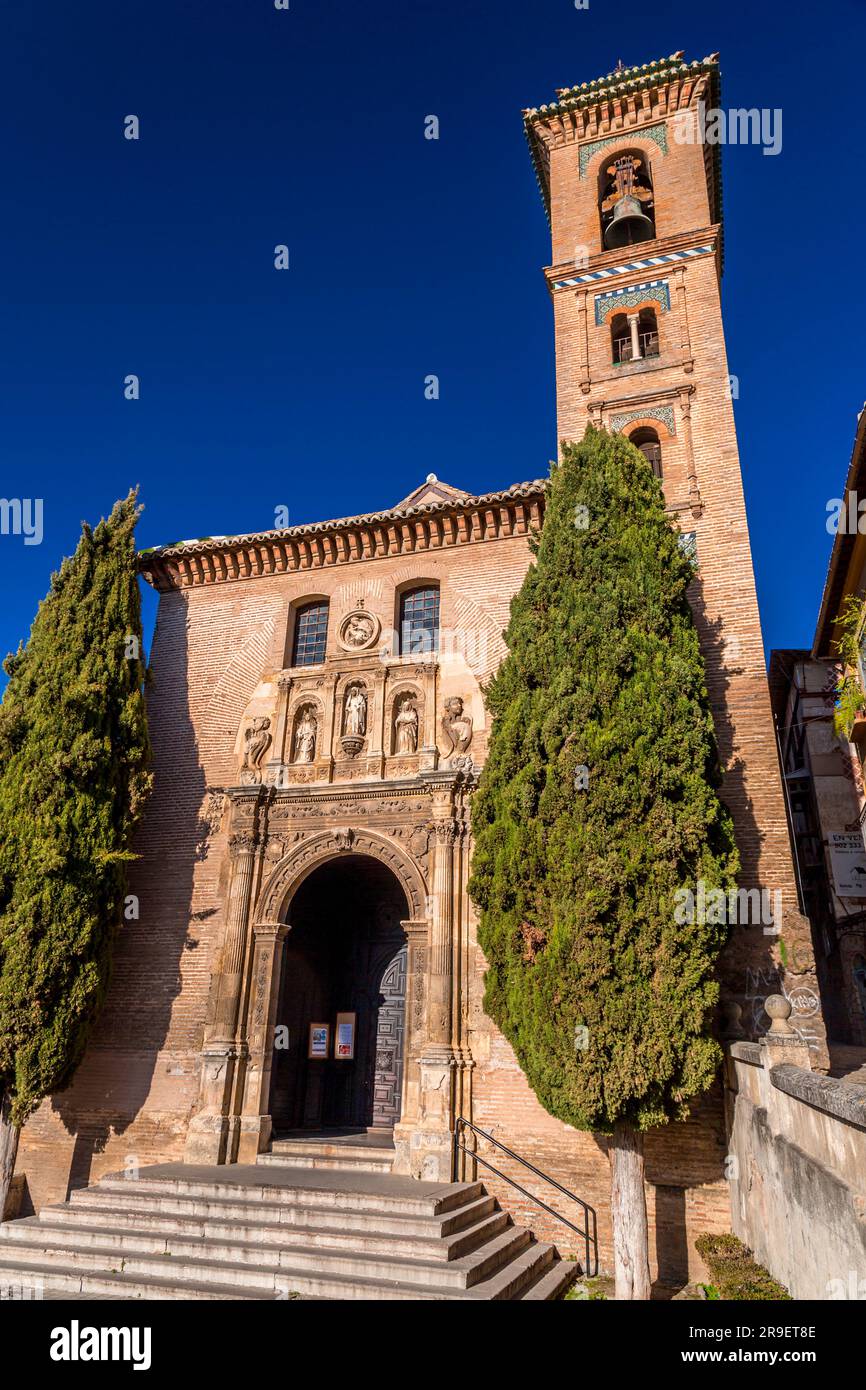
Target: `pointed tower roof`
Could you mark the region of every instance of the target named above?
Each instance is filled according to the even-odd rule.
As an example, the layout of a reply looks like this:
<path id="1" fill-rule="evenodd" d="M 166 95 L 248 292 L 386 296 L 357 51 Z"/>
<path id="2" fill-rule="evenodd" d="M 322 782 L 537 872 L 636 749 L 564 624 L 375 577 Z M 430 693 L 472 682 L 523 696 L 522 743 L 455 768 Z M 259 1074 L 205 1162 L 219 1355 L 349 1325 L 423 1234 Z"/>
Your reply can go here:
<path id="1" fill-rule="evenodd" d="M 429 473 L 424 482 L 406 497 L 396 504 L 396 509 L 401 510 L 411 506 L 422 505 L 433 502 L 449 501 L 460 498 L 464 498 L 468 495 L 465 490 L 459 489 L 439 480 L 434 473 Z"/>

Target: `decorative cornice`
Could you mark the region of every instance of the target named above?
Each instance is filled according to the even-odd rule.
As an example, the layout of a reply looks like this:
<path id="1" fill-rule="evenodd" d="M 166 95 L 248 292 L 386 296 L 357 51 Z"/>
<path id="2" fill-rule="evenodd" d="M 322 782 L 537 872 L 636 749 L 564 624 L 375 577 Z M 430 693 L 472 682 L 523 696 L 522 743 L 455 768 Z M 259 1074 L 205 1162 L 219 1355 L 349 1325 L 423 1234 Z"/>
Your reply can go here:
<path id="1" fill-rule="evenodd" d="M 546 480 L 538 479 L 485 495 L 463 497 L 381 512 L 246 535 L 205 540 L 152 549 L 139 554 L 139 567 L 145 579 L 160 591 L 233 581 L 273 574 L 299 572 L 380 558 L 426 552 L 500 538 L 527 535 L 542 525 Z"/>
<path id="2" fill-rule="evenodd" d="M 590 402 L 589 410 L 602 415 L 615 411 L 634 411 L 638 414 L 646 414 L 649 409 L 666 402 L 674 403 L 678 399 L 682 398 L 687 400 L 695 394 L 696 386 L 681 384 L 661 387 L 654 390 L 637 392 L 630 395 L 612 398 L 598 398 Z"/>
<path id="3" fill-rule="evenodd" d="M 289 787 L 276 787 L 268 789 L 269 812 L 279 809 L 286 810 L 293 806 L 325 805 L 338 802 L 357 804 L 359 816 L 376 815 L 374 803 L 380 801 L 390 802 L 395 798 L 427 797 L 446 788 L 452 789 L 471 788 L 472 780 L 463 771 L 441 768 L 435 771 L 423 771 L 410 778 L 371 782 L 331 783 L 319 786 L 301 785 Z M 391 814 L 387 807 L 383 814 Z"/>

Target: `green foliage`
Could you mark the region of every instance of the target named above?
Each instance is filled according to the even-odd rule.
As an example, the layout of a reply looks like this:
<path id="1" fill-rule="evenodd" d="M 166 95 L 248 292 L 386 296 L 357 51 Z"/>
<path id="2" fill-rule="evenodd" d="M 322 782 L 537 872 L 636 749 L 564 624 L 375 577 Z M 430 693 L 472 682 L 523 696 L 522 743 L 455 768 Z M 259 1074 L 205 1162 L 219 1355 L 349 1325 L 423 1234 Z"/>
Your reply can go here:
<path id="1" fill-rule="evenodd" d="M 27 645 L 5 661 L 9 681 L 0 709 L 0 1093 L 11 1097 L 11 1120 L 20 1125 L 44 1097 L 70 1082 L 107 987 L 112 945 L 121 922 L 131 835 L 151 782 L 145 768 L 149 753 L 143 692 L 142 637 L 134 533 L 139 509 L 133 492 L 94 529 L 85 525 L 75 554 L 64 561 L 36 615 Z"/>
<path id="2" fill-rule="evenodd" d="M 696 1239 L 695 1247 L 709 1270 L 714 1282 L 715 1297 L 725 1301 L 752 1301 L 763 1300 L 790 1301 L 791 1297 L 787 1289 L 775 1280 L 766 1269 L 754 1260 L 750 1250 L 733 1234 L 703 1234 Z"/>
<path id="3" fill-rule="evenodd" d="M 855 719 L 863 710 L 866 698 L 859 674 L 859 664 L 864 618 L 864 603 L 861 597 L 849 593 L 836 620 L 839 635 L 834 644 L 834 653 L 840 660 L 842 667 L 835 692 L 834 727 L 836 734 L 850 738 Z"/>
<path id="4" fill-rule="evenodd" d="M 726 936 L 726 926 L 675 921 L 677 889 L 732 888 L 738 863 L 730 819 L 716 793 L 719 769 L 698 638 L 686 591 L 695 574 L 664 511 L 662 490 L 644 456 L 624 438 L 589 429 L 582 443 L 564 445 L 562 461 L 551 475 L 543 533 L 532 545 L 537 557 L 513 603 L 505 637 L 510 652 L 485 694 L 492 721 L 489 753 L 473 803 L 474 853 L 470 891 L 480 915 L 479 938 L 489 963 L 484 1006 L 512 1044 L 533 1089 L 549 1112 L 580 1129 L 609 1130 L 618 1121 L 645 1129 L 685 1115 L 688 1099 L 710 1086 L 721 1054 L 709 1031 L 709 1016 L 719 994 L 713 968 Z"/>

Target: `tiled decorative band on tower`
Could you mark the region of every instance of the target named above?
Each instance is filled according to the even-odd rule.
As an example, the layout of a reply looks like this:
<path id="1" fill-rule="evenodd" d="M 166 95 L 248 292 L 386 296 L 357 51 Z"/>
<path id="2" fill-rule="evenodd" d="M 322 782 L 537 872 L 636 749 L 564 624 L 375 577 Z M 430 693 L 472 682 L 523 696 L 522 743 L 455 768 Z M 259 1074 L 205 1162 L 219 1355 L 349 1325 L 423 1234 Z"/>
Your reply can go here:
<path id="1" fill-rule="evenodd" d="M 637 271 L 659 267 L 672 263 L 714 253 L 714 246 L 707 245 L 630 262 L 617 266 L 590 272 L 574 277 L 553 282 L 555 289 L 577 286 Z"/>

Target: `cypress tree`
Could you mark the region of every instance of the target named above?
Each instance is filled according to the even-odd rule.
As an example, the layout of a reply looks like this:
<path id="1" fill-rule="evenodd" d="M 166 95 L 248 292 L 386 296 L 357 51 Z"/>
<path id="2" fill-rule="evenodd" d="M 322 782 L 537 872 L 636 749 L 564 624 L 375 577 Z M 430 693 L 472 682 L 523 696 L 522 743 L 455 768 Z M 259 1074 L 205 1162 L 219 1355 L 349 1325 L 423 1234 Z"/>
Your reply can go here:
<path id="1" fill-rule="evenodd" d="M 712 1085 L 721 1054 L 708 1026 L 719 991 L 713 971 L 728 928 L 688 910 L 698 882 L 729 892 L 738 866 L 730 816 L 717 795 L 720 773 L 698 636 L 686 592 L 695 570 L 665 512 L 662 489 L 644 456 L 626 438 L 590 428 L 580 444 L 566 444 L 549 483 L 544 527 L 533 543 L 535 562 L 512 602 L 505 660 L 484 694 L 492 722 L 489 753 L 473 803 L 474 852 L 470 892 L 479 911 L 479 940 L 487 958 L 485 1009 L 504 1032 L 543 1107 L 572 1127 L 609 1134 L 617 1297 L 649 1297 L 648 1241 L 643 1176 L 643 1134 L 687 1114 L 689 1100 Z"/>
<path id="2" fill-rule="evenodd" d="M 28 642 L 3 663 L 9 680 L 0 709 L 0 1217 L 11 1177 L 21 1124 L 44 1098 L 70 1082 L 106 992 L 113 943 L 122 920 L 131 837 L 149 787 L 141 620 L 134 537 L 139 508 L 133 491 L 94 530 L 85 524 L 75 555 L 64 560 L 38 610 Z"/>

